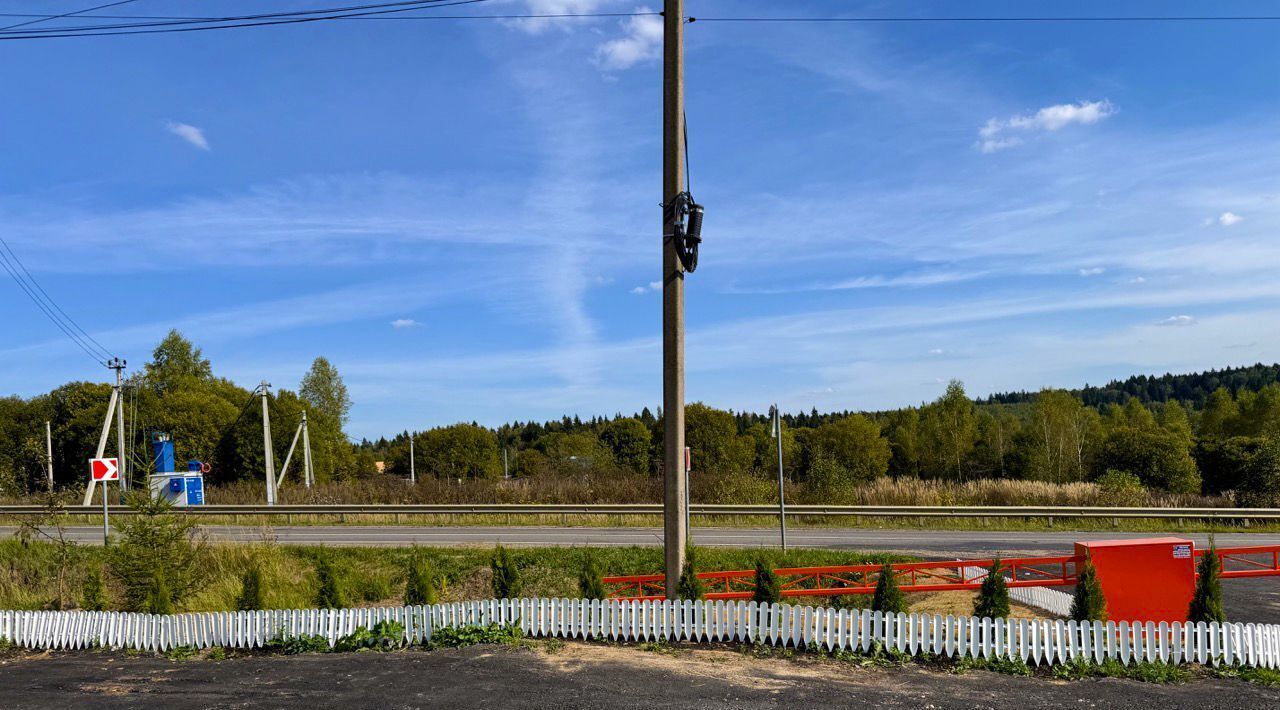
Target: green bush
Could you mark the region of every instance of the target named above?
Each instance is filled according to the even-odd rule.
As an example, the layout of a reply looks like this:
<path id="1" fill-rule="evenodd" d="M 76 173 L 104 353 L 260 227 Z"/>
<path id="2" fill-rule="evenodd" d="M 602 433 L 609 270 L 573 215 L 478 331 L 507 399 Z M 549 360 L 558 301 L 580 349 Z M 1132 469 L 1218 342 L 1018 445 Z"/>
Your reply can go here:
<path id="1" fill-rule="evenodd" d="M 322 653 L 329 652 L 331 648 L 326 637 L 318 635 L 284 636 L 283 631 L 265 645 L 266 650 L 287 655 L 294 655 L 306 653 Z"/>
<path id="2" fill-rule="evenodd" d="M 1216 546 L 1211 536 L 1208 550 L 1201 557 L 1199 561 L 1193 598 L 1189 606 L 1188 615 L 1188 622 L 1226 622 L 1226 616 L 1222 603 L 1222 594 L 1220 576 L 1220 561 L 1216 551 Z"/>
<path id="3" fill-rule="evenodd" d="M 1128 507 L 1140 507 L 1148 501 L 1148 493 L 1140 478 L 1132 473 L 1110 469 L 1097 478 L 1095 482 L 1100 490 L 1102 500 L 1106 505 Z"/>
<path id="4" fill-rule="evenodd" d="M 242 611 L 257 610 L 264 609 L 263 588 L 261 571 L 257 564 L 251 564 L 244 574 L 241 581 L 241 591 L 236 600 L 236 609 Z"/>
<path id="5" fill-rule="evenodd" d="M 104 584 L 101 569 L 95 566 L 90 568 L 86 576 L 82 589 L 80 607 L 87 611 L 102 611 L 106 609 L 107 603 Z"/>
<path id="6" fill-rule="evenodd" d="M 430 566 L 415 550 L 409 557 L 406 572 L 407 579 L 404 600 L 405 605 L 411 606 L 436 604 L 438 600 L 437 585 Z"/>
<path id="7" fill-rule="evenodd" d="M 1008 617 L 1010 610 L 1010 602 L 1008 589 L 1002 572 L 1000 559 L 996 558 L 982 583 L 974 609 L 974 615 L 981 618 L 994 618 Z"/>
<path id="8" fill-rule="evenodd" d="M 334 652 L 349 652 L 365 650 L 390 651 L 406 646 L 405 627 L 401 623 L 388 620 L 377 622 L 372 628 L 364 627 L 359 627 L 350 634 L 339 639 L 334 646 Z"/>
<path id="9" fill-rule="evenodd" d="M 107 552 L 108 570 L 123 588 L 127 609 L 133 611 L 147 611 L 157 608 L 172 608 L 183 601 L 204 582 L 207 566 L 203 563 L 206 551 L 203 544 L 193 541 L 195 525 L 189 518 L 174 514 L 170 504 L 162 498 L 152 498 L 148 492 L 138 492 L 126 498 L 135 515 L 120 518 L 115 525 L 119 537 Z"/>
<path id="10" fill-rule="evenodd" d="M 887 563 L 882 567 L 870 608 L 874 611 L 880 611 L 886 613 L 904 613 L 908 611 L 908 605 L 904 595 L 899 588 L 896 578 L 891 565 Z"/>
<path id="11" fill-rule="evenodd" d="M 522 637 L 522 632 L 519 626 L 502 626 L 496 623 L 485 626 L 476 625 L 456 627 L 447 627 L 434 630 L 427 645 L 431 648 L 440 648 L 461 647 L 482 644 L 510 644 L 518 642 Z"/>
<path id="12" fill-rule="evenodd" d="M 492 574 L 491 581 L 491 587 L 495 598 L 515 598 L 519 596 L 523 585 L 519 567 L 505 548 L 498 545 L 492 558 L 490 566 Z"/>
<path id="13" fill-rule="evenodd" d="M 1091 561 L 1087 559 L 1077 572 L 1077 583 L 1071 609 L 1071 618 L 1078 621 L 1107 621 L 1106 600 L 1095 569 Z"/>
<path id="14" fill-rule="evenodd" d="M 588 555 L 586 559 L 578 581 L 579 591 L 582 598 L 601 600 L 606 598 L 607 594 L 602 577 L 602 573 L 598 562 L 594 555 Z"/>
<path id="15" fill-rule="evenodd" d="M 752 600 L 762 604 L 771 604 L 780 603 L 782 599 L 781 583 L 771 567 L 762 560 L 758 560 L 755 567 L 754 590 Z"/>
<path id="16" fill-rule="evenodd" d="M 689 548 L 686 553 L 677 587 L 677 595 L 679 599 L 694 600 L 701 600 L 705 598 L 705 590 L 701 581 L 696 572 L 695 556 L 693 548 Z"/>
<path id="17" fill-rule="evenodd" d="M 347 607 L 346 599 L 339 575 L 328 555 L 322 554 L 317 556 L 315 565 L 318 582 L 318 587 L 315 604 L 319 609 L 338 609 Z"/>

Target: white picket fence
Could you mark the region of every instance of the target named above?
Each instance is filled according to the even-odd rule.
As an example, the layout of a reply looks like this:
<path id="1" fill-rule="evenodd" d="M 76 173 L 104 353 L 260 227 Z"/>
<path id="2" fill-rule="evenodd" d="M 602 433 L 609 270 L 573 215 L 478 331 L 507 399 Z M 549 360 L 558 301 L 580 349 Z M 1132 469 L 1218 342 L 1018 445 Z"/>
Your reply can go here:
<path id="1" fill-rule="evenodd" d="M 1011 599 L 1025 605 L 1037 608 L 1059 616 L 1070 616 L 1073 596 L 1054 589 L 1042 587 L 1015 587 L 1008 590 Z"/>
<path id="2" fill-rule="evenodd" d="M 688 641 L 761 643 L 779 646 L 867 652 L 878 646 L 907 654 L 1020 660 L 1037 665 L 1084 659 L 1099 662 L 1112 658 L 1126 664 L 1149 661 L 1280 668 L 1280 626 L 1236 623 L 1206 624 L 1049 621 L 901 614 L 731 601 L 634 601 L 537 598 L 533 599 L 477 601 L 427 606 L 330 610 L 287 610 L 193 613 L 163 616 L 116 612 L 0 611 L 0 637 L 18 646 L 35 649 L 81 649 L 100 646 L 162 652 L 179 647 L 258 648 L 279 636 L 321 635 L 331 643 L 355 630 L 387 619 L 403 624 L 408 643 L 425 643 L 437 629 L 487 624 L 518 625 L 527 636 L 627 641 Z"/>

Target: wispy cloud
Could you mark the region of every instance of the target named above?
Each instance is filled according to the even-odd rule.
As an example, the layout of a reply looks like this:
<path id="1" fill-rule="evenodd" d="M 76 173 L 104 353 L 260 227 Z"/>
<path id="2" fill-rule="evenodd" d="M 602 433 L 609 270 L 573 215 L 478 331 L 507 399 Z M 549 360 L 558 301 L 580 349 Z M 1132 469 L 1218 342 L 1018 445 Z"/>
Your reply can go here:
<path id="1" fill-rule="evenodd" d="M 1090 267 L 1088 268 L 1081 268 L 1078 272 L 1080 276 L 1087 277 L 1099 275 L 1105 273 L 1106 269 L 1103 267 Z"/>
<path id="2" fill-rule="evenodd" d="M 1061 104 L 1041 108 L 1033 114 L 1016 115 L 1006 119 L 991 118 L 979 131 L 978 147 L 984 153 L 990 153 L 1021 144 L 1026 136 L 1039 132 L 1056 131 L 1073 124 L 1087 125 L 1096 123 L 1114 114 L 1116 110 L 1108 100 L 1085 101 L 1075 104 Z"/>
<path id="3" fill-rule="evenodd" d="M 623 31 L 623 36 L 601 43 L 596 49 L 596 61 L 602 68 L 610 70 L 623 70 L 642 62 L 660 58 L 664 34 L 663 18 L 653 15 L 627 17 L 619 23 Z M 636 8 L 635 12 L 652 12 L 650 8 Z"/>
<path id="4" fill-rule="evenodd" d="M 400 318 L 402 319 L 396 319 L 390 322 L 391 327 L 397 329 L 405 329 L 421 327 L 422 323 L 413 319 Z"/>
<path id="5" fill-rule="evenodd" d="M 1195 324 L 1195 318 L 1189 315 L 1174 315 L 1176 316 L 1171 316 L 1159 322 L 1159 325 L 1168 326 L 1187 326 Z"/>
<path id="6" fill-rule="evenodd" d="M 206 151 L 210 151 L 211 149 L 202 129 L 192 125 L 180 122 L 170 121 L 165 124 L 166 130 L 182 139 L 189 144 L 199 149 Z"/>
<path id="7" fill-rule="evenodd" d="M 1229 211 L 1221 213 L 1218 219 L 1219 224 L 1223 226 L 1233 226 L 1244 219 L 1240 216 Z"/>
<path id="8" fill-rule="evenodd" d="M 524 0 L 524 8 L 527 14 L 536 15 L 574 15 L 588 14 L 598 11 L 604 3 L 600 0 Z M 511 19 L 504 22 L 530 34 L 540 34 L 551 28 L 570 28 L 581 25 L 584 20 L 573 18 L 537 17 Z"/>

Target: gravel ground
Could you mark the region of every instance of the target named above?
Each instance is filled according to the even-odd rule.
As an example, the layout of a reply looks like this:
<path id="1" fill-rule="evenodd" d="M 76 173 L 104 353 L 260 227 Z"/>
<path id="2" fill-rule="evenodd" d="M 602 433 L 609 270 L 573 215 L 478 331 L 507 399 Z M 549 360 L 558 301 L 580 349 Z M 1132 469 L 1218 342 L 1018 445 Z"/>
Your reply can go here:
<path id="1" fill-rule="evenodd" d="M 128 657 L 116 654 L 41 655 L 6 659 L 0 667 L 0 704 L 7 708 L 306 708 L 558 708 L 601 708 L 605 709 L 858 707 L 909 708 L 1064 708 L 1158 707 L 1162 710 L 1221 708 L 1280 708 L 1280 691 L 1235 680 L 1198 680 L 1181 684 L 1150 684 L 1109 679 L 1067 682 L 976 672 L 957 675 L 917 667 L 879 668 L 808 658 L 794 660 L 752 658 L 734 650 L 708 649 L 656 654 L 631 647 L 568 643 L 556 651 L 491 647 L 382 654 L 373 653 L 176 661 L 153 657 Z"/>

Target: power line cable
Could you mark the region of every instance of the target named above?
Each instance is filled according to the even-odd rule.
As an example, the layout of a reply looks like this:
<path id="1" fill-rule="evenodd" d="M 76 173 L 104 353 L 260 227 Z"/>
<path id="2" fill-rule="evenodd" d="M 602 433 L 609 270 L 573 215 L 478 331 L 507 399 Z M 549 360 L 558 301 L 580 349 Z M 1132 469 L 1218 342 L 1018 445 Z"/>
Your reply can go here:
<path id="1" fill-rule="evenodd" d="M 117 1 L 80 10 L 61 14 L 41 17 L 40 18 L 1 27 L 0 31 L 5 31 L 34 24 L 45 22 L 49 20 L 80 15 L 100 9 L 103 9 L 133 2 L 136 0 L 117 0 Z"/>
<path id="2" fill-rule="evenodd" d="M 688 22 L 759 23 L 944 23 L 948 22 L 965 23 L 1010 22 L 1030 23 L 1109 22 L 1189 22 L 1222 21 L 1236 22 L 1249 21 L 1280 21 L 1280 15 L 1220 16 L 1153 16 L 996 16 L 934 17 L 772 17 L 765 16 L 755 17 L 689 17 Z"/>
<path id="3" fill-rule="evenodd" d="M 39 309 L 43 312 L 45 316 L 94 361 L 106 367 L 105 359 L 96 353 L 80 338 L 61 321 L 55 315 L 37 296 L 31 288 L 19 275 L 18 271 L 11 265 L 8 256 L 0 250 L 0 264 Z"/>
<path id="4" fill-rule="evenodd" d="M 95 346 L 102 355 L 101 359 L 109 359 L 115 357 L 114 353 L 105 347 L 84 329 L 70 316 L 66 313 L 38 282 L 12 248 L 3 237 L 0 237 L 0 247 L 7 251 L 12 260 L 26 276 L 26 280 L 38 290 L 48 305 L 52 306 L 73 329 Z"/>

